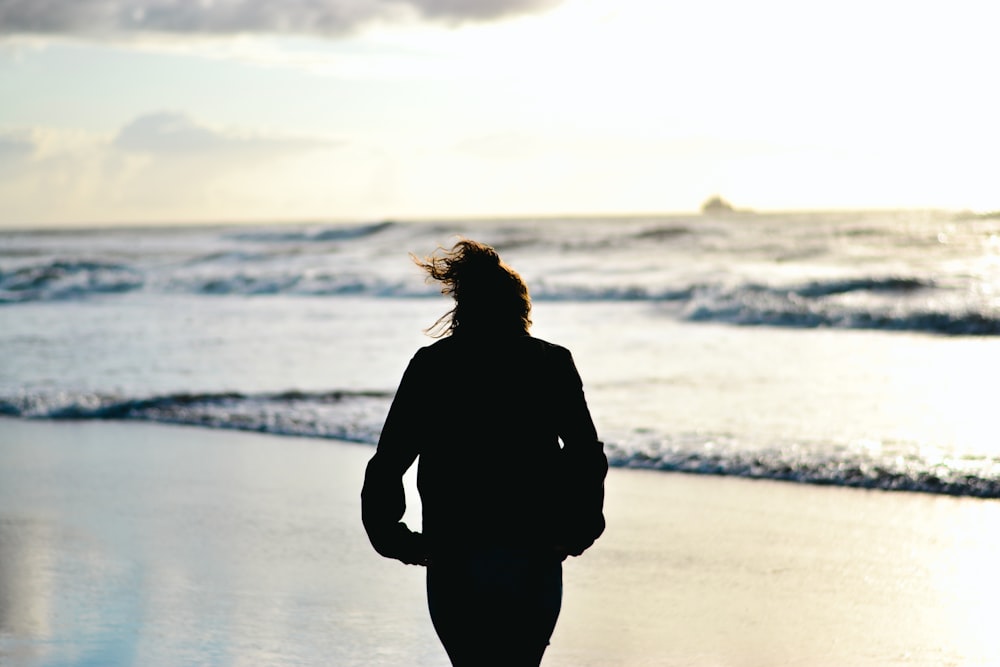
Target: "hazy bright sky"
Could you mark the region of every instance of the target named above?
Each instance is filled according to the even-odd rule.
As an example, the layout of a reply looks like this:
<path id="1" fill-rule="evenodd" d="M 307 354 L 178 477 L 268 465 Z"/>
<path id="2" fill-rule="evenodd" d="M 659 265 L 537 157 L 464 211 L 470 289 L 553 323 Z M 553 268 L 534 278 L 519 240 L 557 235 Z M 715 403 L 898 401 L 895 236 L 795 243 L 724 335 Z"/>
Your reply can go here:
<path id="1" fill-rule="evenodd" d="M 997 45 L 1000 5 L 994 0 L 843 0 L 825 3 L 785 0 L 0 0 L 0 225 L 21 227 L 73 223 L 404 218 L 695 211 L 708 196 L 719 193 L 739 207 L 759 209 L 922 207 L 987 210 L 1000 209 L 1000 50 Z"/>

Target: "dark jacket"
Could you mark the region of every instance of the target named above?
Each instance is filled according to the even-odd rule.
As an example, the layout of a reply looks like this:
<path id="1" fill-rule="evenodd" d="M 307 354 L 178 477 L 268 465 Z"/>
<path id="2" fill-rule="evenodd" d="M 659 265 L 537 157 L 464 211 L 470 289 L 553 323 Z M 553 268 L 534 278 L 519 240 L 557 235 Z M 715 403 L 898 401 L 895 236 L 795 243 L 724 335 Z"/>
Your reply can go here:
<path id="1" fill-rule="evenodd" d="M 510 547 L 561 551 L 561 555 L 579 555 L 604 531 L 603 502 L 607 460 L 586 403 L 580 378 L 568 349 L 525 335 L 490 340 L 454 334 L 418 351 L 406 369 L 383 427 L 376 452 L 368 464 L 362 495 L 363 524 L 375 549 L 384 556 L 414 563 L 482 547 Z M 400 521 L 406 507 L 401 477 L 419 456 L 417 479 L 423 514 L 423 534 L 413 532 Z"/>

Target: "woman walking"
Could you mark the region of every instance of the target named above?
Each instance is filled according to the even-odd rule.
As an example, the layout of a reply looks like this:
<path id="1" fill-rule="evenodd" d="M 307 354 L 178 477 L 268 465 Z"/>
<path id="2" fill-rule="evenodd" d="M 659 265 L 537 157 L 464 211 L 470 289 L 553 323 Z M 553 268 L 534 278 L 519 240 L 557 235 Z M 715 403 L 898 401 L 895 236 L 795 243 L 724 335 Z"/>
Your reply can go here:
<path id="1" fill-rule="evenodd" d="M 381 433 L 376 453 L 368 463 L 362 495 L 363 524 L 375 549 L 384 556 L 427 568 L 427 594 L 432 623 L 454 667 L 538 667 L 562 606 L 562 560 L 582 553 L 604 532 L 603 501 L 607 462 L 586 403 L 581 381 L 569 350 L 529 335 L 531 302 L 525 282 L 489 246 L 464 239 L 442 254 L 414 261 L 454 299 L 454 306 L 428 332 L 441 340 L 418 350 L 405 371 Z M 419 456 L 417 483 L 422 505 L 423 532 L 412 532 L 401 520 L 406 507 L 401 477 Z"/>

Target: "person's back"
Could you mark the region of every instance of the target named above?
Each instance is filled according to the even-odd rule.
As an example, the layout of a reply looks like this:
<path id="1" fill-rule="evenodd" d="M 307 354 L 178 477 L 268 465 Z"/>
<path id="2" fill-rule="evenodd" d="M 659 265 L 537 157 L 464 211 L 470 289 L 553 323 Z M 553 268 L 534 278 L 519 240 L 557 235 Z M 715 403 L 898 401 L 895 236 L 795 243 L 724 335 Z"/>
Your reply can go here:
<path id="1" fill-rule="evenodd" d="M 562 515 L 560 477 L 563 459 L 559 436 L 570 440 L 570 448 L 590 446 L 594 451 L 595 475 L 603 476 L 603 458 L 591 420 L 585 410 L 580 382 L 567 349 L 527 336 L 481 341 L 454 335 L 423 350 L 418 360 L 429 369 L 450 369 L 438 387 L 432 378 L 425 386 L 425 414 L 446 420 L 443 428 L 428 428 L 420 453 L 418 482 L 423 508 L 423 528 L 432 553 L 446 546 L 451 550 L 475 545 L 520 546 L 554 550 L 593 536 L 572 538 L 565 533 L 566 523 Z M 599 534 L 599 525 L 589 530 Z M 592 519 L 600 521 L 599 510 Z"/>
<path id="2" fill-rule="evenodd" d="M 487 246 L 464 240 L 443 260 L 436 258 L 420 264 L 457 298 L 446 337 L 416 353 L 405 372 L 368 469 L 362 494 L 364 524 L 374 547 L 384 556 L 428 566 L 428 597 L 433 623 L 454 665 L 538 665 L 558 615 L 561 598 L 561 560 L 582 553 L 603 532 L 603 481 L 608 465 L 586 404 L 581 382 L 569 350 L 528 335 L 530 302 L 523 281 Z M 405 505 L 400 477 L 418 456 L 418 484 L 423 510 L 423 534 L 413 533 L 400 521 Z"/>

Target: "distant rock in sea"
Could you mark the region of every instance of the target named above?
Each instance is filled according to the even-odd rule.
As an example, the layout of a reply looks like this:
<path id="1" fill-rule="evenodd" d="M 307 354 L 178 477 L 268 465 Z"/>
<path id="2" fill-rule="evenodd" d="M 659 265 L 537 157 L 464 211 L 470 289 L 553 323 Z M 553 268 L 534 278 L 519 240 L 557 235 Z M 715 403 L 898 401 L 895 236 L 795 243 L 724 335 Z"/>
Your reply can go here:
<path id="1" fill-rule="evenodd" d="M 734 207 L 720 196 L 716 195 L 711 197 L 702 204 L 701 211 L 704 214 L 730 213 L 735 212 Z"/>

